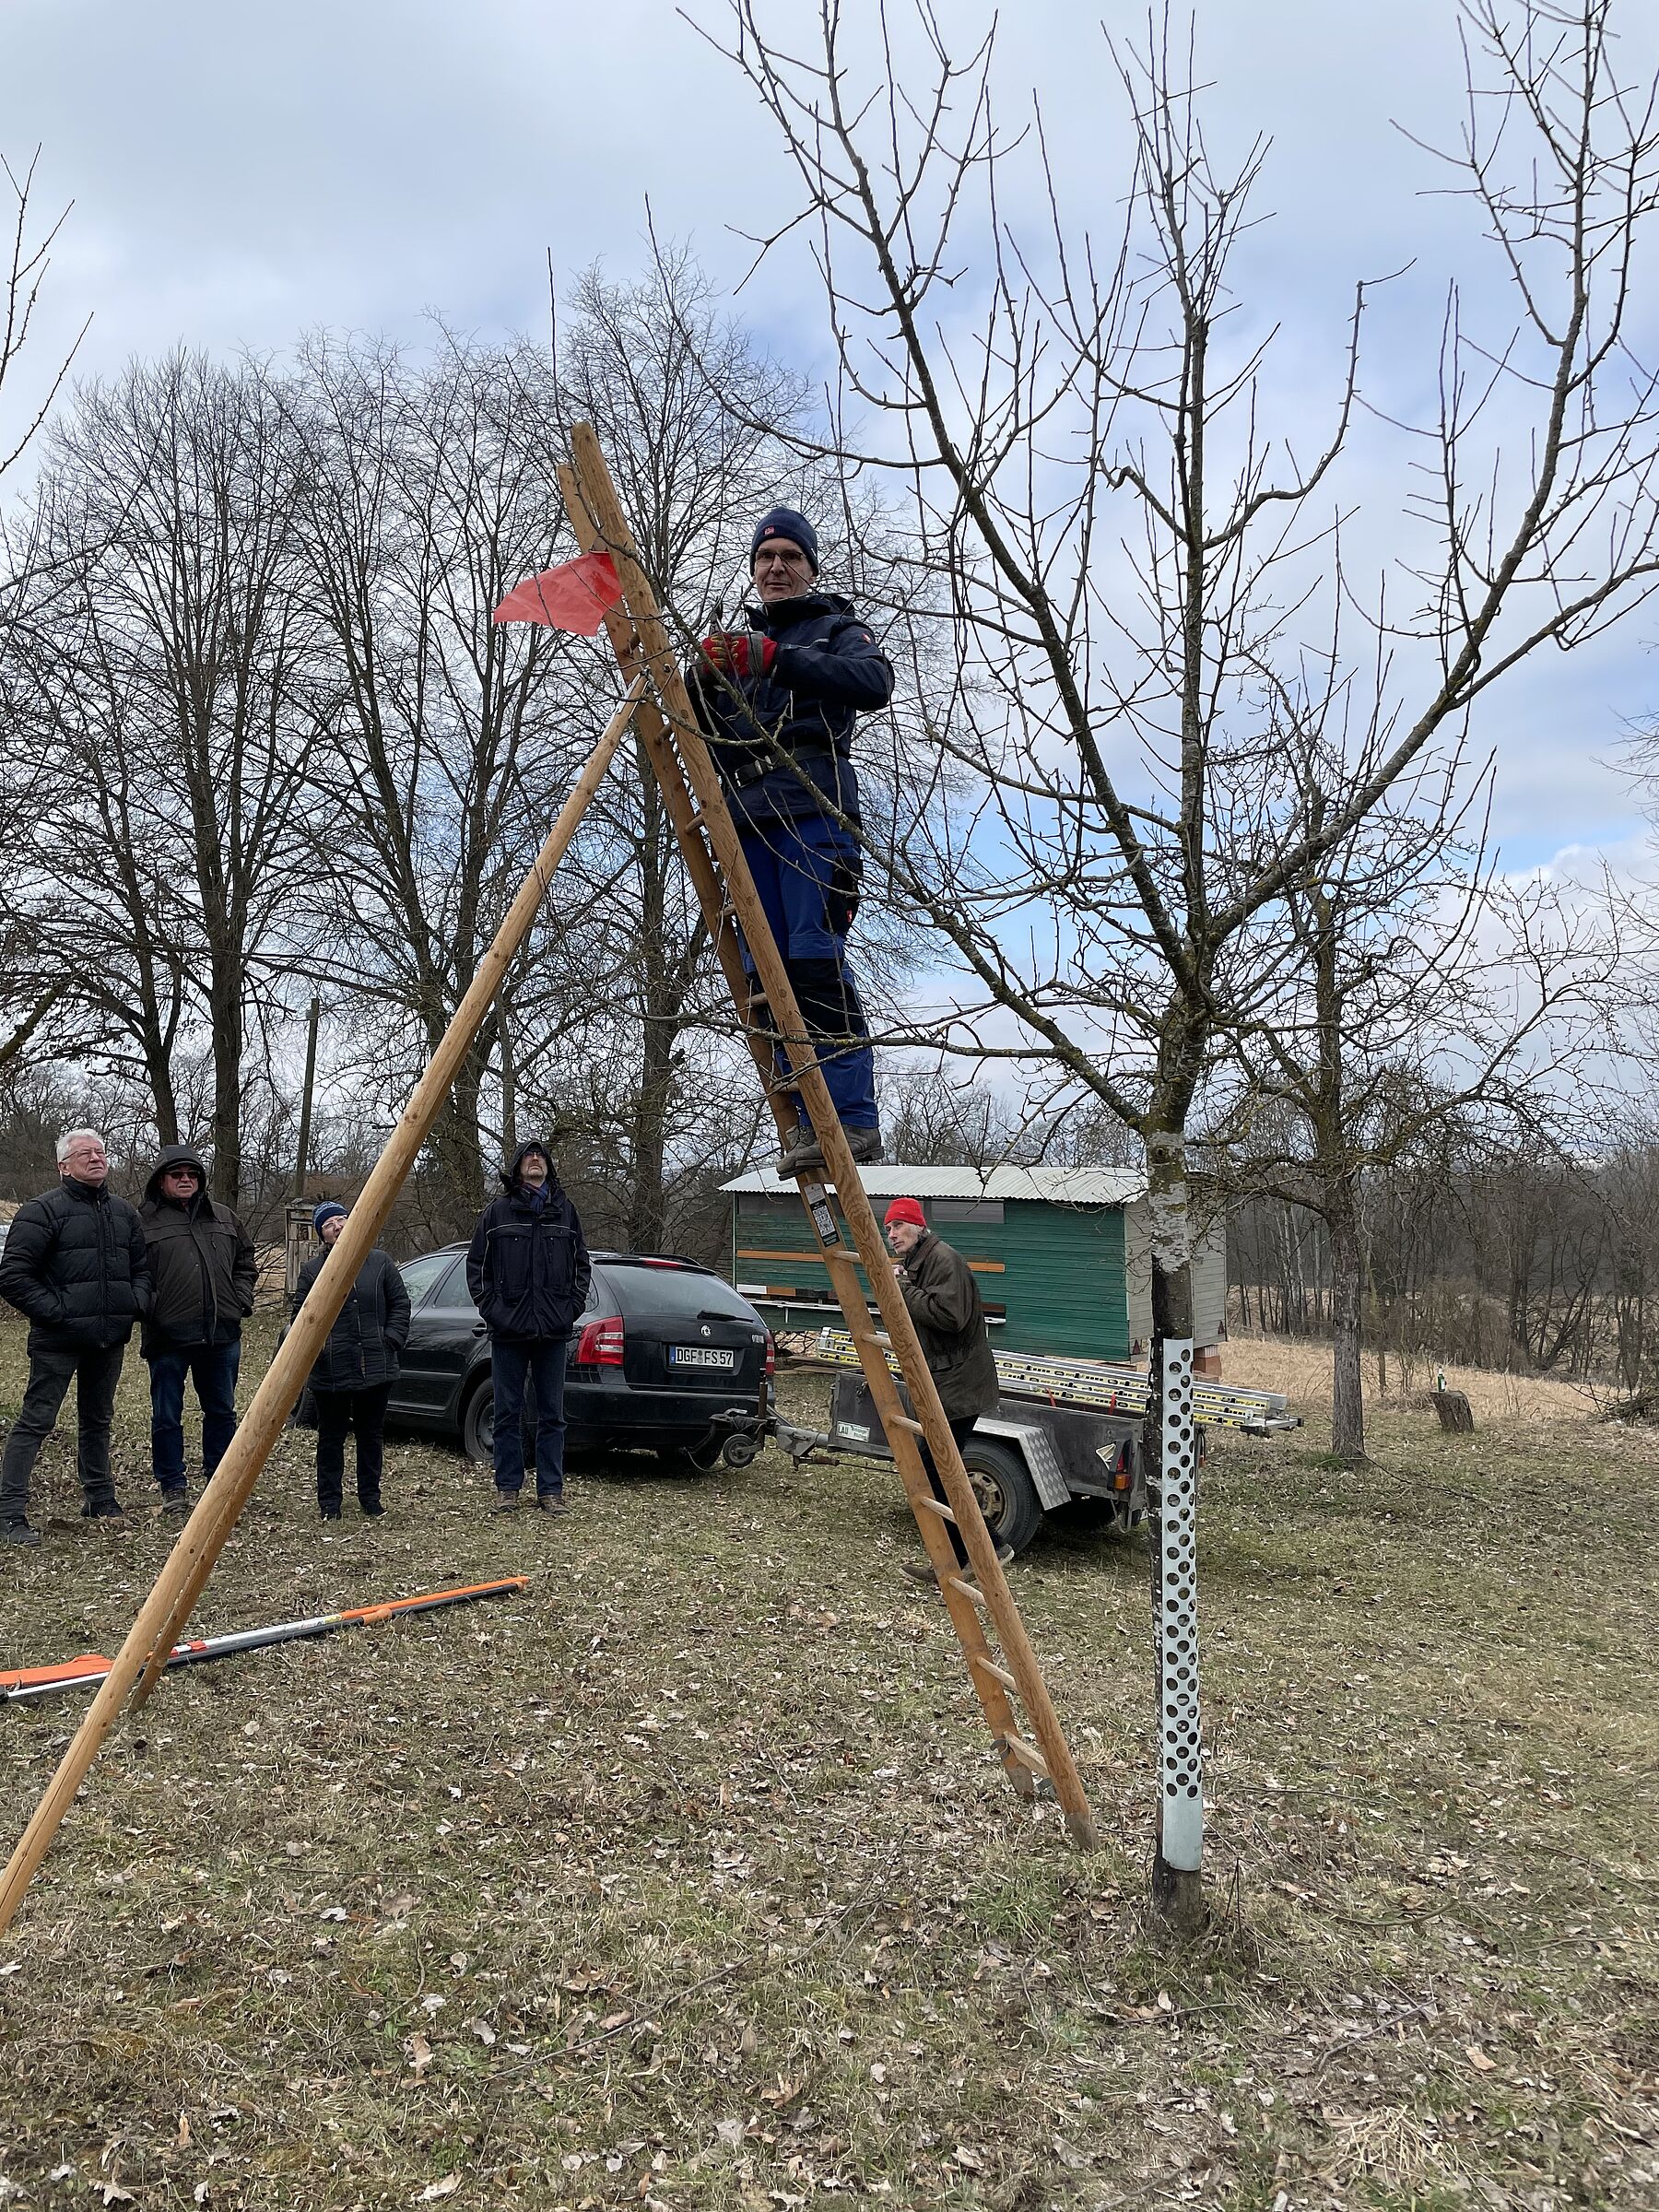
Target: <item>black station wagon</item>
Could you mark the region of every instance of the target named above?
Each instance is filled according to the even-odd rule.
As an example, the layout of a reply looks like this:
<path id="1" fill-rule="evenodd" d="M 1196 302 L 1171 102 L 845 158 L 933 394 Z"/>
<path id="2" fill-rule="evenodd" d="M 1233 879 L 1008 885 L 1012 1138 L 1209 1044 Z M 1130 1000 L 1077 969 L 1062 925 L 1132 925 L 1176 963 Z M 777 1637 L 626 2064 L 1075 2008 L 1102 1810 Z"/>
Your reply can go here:
<path id="1" fill-rule="evenodd" d="M 594 1252 L 590 1295 L 569 1347 L 565 1402 L 569 1452 L 578 1455 L 644 1448 L 701 1466 L 747 1464 L 760 1448 L 772 1408 L 773 1340 L 759 1313 L 719 1276 L 694 1262 L 673 1256 Z M 413 1308 L 411 1330 L 387 1413 L 397 1424 L 448 1435 L 475 1461 L 491 1459 L 493 1408 L 489 1338 L 466 1288 L 465 1245 L 456 1244 L 405 1263 L 402 1271 Z"/>

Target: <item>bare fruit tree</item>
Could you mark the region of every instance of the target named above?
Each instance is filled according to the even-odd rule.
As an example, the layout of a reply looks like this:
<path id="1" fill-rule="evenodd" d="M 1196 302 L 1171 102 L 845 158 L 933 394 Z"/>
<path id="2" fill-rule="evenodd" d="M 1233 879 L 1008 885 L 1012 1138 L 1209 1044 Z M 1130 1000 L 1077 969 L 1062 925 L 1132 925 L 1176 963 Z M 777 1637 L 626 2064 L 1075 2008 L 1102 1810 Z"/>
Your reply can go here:
<path id="1" fill-rule="evenodd" d="M 1410 1161 L 1503 1156 L 1522 1134 L 1534 1146 L 1594 1141 L 1595 1066 L 1612 1076 L 1630 994 L 1614 904 L 1531 875 L 1507 879 L 1488 850 L 1485 777 L 1456 804 L 1457 760 L 1427 761 L 1285 894 L 1282 918 L 1295 958 L 1278 1002 L 1229 1037 L 1230 1066 L 1217 1081 L 1206 1129 L 1224 1189 L 1282 1201 L 1318 1217 L 1328 1237 L 1333 1354 L 1332 1451 L 1353 1464 L 1366 1455 L 1361 1364 L 1372 1191 Z M 1321 819 L 1322 760 L 1315 755 L 1303 767 L 1309 821 Z M 1453 1204 L 1442 1175 L 1438 1205 Z"/>
<path id="2" fill-rule="evenodd" d="M 1470 248 L 1510 279 L 1512 305 L 1493 330 L 1469 328 L 1454 288 L 1441 330 L 1437 408 L 1398 430 L 1394 465 L 1350 483 L 1343 464 L 1359 437 L 1360 337 L 1372 294 L 1360 283 L 1323 421 L 1309 437 L 1300 378 L 1275 386 L 1271 311 L 1238 314 L 1233 269 L 1266 156 L 1260 141 L 1230 167 L 1211 155 L 1190 40 L 1166 12 L 1136 50 L 1108 48 L 1123 92 L 1123 170 L 1104 241 L 1064 206 L 1041 110 L 1005 123 L 994 30 L 959 57 L 928 0 L 870 18 L 823 0 L 811 52 L 782 46 L 771 11 L 735 0 L 711 36 L 754 87 L 796 172 L 796 202 L 756 242 L 762 256 L 806 236 L 820 267 L 838 371 L 822 450 L 906 499 L 917 572 L 950 595 L 958 678 L 931 724 L 972 783 L 971 810 L 941 805 L 877 860 L 953 949 L 960 983 L 949 1041 L 1044 1061 L 1139 1134 L 1151 1188 L 1154 1369 L 1192 1335 L 1186 1193 L 1190 1119 L 1225 1037 L 1266 1008 L 1297 949 L 1286 935 L 1286 897 L 1378 806 L 1417 759 L 1546 647 L 1571 648 L 1626 614 L 1653 588 L 1659 389 L 1631 350 L 1630 280 L 1656 202 L 1653 94 L 1618 84 L 1606 0 L 1466 0 L 1467 118 L 1460 143 L 1423 160 L 1471 208 Z M 1287 724 L 1340 736 L 1344 780 L 1317 822 L 1284 758 Z M 1200 1873 L 1190 1843 L 1175 1864 L 1159 1835 L 1153 1893 L 1177 1921 L 1201 1911 Z M 1370 589 L 1345 554 L 1358 537 L 1387 546 L 1389 582 Z M 1181 1737 L 1186 1794 L 1196 1762 L 1195 1664 L 1186 1662 Z M 1168 1397 L 1148 1424 L 1153 1465 L 1165 1443 Z"/>

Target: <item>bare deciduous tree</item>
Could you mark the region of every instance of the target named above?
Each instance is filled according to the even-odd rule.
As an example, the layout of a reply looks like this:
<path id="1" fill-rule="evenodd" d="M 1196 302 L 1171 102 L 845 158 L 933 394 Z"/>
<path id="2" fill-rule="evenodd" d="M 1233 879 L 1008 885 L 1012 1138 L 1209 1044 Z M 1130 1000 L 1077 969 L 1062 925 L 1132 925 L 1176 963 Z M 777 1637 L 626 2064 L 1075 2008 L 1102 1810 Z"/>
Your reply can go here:
<path id="1" fill-rule="evenodd" d="M 1606 0 L 1468 0 L 1469 120 L 1440 174 L 1469 201 L 1513 288 L 1513 322 L 1490 335 L 1466 328 L 1455 292 L 1445 317 L 1435 417 L 1405 429 L 1411 491 L 1392 532 L 1406 604 L 1346 572 L 1338 531 L 1368 288 L 1357 288 L 1349 350 L 1305 460 L 1305 404 L 1276 405 L 1269 343 L 1234 313 L 1231 265 L 1265 158 L 1260 144 L 1231 168 L 1211 157 L 1192 58 L 1166 15 L 1137 52 L 1115 50 L 1133 157 L 1121 229 L 1102 246 L 1064 211 L 1045 159 L 1043 126 L 1003 127 L 992 36 L 960 62 L 925 4 L 887 14 L 874 63 L 825 0 L 816 52 L 787 51 L 755 0 L 733 0 L 724 46 L 774 121 L 798 181 L 799 202 L 757 242 L 763 254 L 806 226 L 822 270 L 840 370 L 839 409 L 820 449 L 910 491 L 916 564 L 949 589 L 959 648 L 957 690 L 935 728 L 975 784 L 971 830 L 931 816 L 881 863 L 953 947 L 966 987 L 954 1040 L 981 1050 L 980 1009 L 1012 1015 L 1018 1033 L 996 1052 L 1042 1055 L 1140 1134 L 1152 1193 L 1154 1346 L 1192 1335 L 1185 1197 L 1189 1120 L 1222 1039 L 1266 1006 L 1287 959 L 1285 900 L 1430 747 L 1547 645 L 1569 649 L 1628 612 L 1654 587 L 1658 403 L 1653 372 L 1631 358 L 1630 281 L 1659 191 L 1651 95 L 1618 84 Z M 1283 729 L 1342 731 L 1346 782 L 1316 823 L 1283 756 Z M 1196 1908 L 1197 1882 L 1158 1857 L 1154 1891 L 1178 1915 Z M 1023 232 L 1005 210 L 1024 204 L 1046 213 Z"/>

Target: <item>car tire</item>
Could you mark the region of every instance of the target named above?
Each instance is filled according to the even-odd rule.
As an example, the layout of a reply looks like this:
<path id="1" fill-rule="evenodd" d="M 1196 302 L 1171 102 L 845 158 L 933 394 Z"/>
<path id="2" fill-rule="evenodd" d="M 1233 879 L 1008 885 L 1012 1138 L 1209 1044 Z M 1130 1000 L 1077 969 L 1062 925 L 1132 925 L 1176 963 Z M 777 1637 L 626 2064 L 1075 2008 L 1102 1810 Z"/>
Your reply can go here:
<path id="1" fill-rule="evenodd" d="M 492 1382 L 488 1374 L 474 1389 L 466 1401 L 462 1418 L 461 1439 L 464 1454 L 469 1461 L 482 1465 L 493 1465 L 494 1402 Z"/>
<path id="2" fill-rule="evenodd" d="M 1030 1544 L 1042 1523 L 1044 1511 L 1021 1454 L 997 1439 L 971 1436 L 963 1451 L 963 1460 L 993 1539 L 1018 1553 Z"/>

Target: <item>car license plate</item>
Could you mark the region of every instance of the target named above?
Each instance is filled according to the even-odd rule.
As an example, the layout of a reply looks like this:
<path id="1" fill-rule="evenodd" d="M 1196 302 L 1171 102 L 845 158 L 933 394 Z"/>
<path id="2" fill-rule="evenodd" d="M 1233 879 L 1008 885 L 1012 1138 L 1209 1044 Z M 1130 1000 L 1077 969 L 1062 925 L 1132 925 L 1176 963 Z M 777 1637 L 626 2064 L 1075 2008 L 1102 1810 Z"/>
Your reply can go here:
<path id="1" fill-rule="evenodd" d="M 668 1348 L 668 1361 L 671 1366 L 734 1371 L 736 1365 L 736 1352 L 731 1349 L 700 1347 L 673 1346 Z"/>

